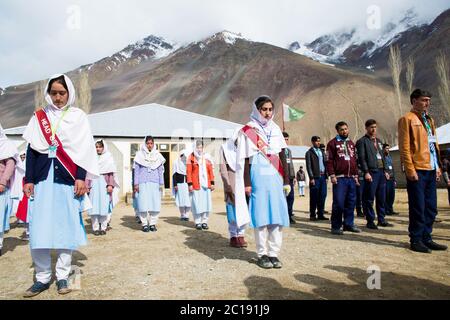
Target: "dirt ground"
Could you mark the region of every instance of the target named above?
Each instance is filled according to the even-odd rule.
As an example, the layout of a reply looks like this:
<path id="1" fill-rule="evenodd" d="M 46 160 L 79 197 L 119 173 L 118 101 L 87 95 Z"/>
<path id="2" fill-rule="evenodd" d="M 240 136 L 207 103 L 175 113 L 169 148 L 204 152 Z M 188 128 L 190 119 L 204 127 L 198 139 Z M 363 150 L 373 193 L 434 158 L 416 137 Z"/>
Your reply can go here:
<path id="1" fill-rule="evenodd" d="M 402 215 L 388 218 L 396 227 L 377 231 L 365 229 L 365 221 L 357 217 L 356 224 L 364 229 L 362 234 L 346 234 L 341 237 L 331 235 L 329 222 L 310 222 L 307 211 L 309 199 L 296 196 L 295 209 L 297 224 L 284 230 L 284 242 L 280 258 L 284 264 L 284 268 L 279 270 L 264 270 L 255 265 L 255 247 L 253 231 L 248 229 L 247 238 L 250 246 L 246 249 L 236 249 L 228 247 L 227 221 L 221 192 L 214 192 L 214 211 L 210 218 L 210 231 L 196 231 L 192 222 L 186 223 L 179 220 L 177 207 L 169 205 L 163 207 L 157 233 L 143 233 L 135 220 L 132 207 L 121 203 L 114 211 L 111 231 L 105 237 L 93 237 L 89 219 L 85 215 L 89 244 L 74 253 L 73 264 L 81 271 L 81 275 L 72 278 L 77 290 L 65 297 L 59 297 L 54 283 L 48 291 L 33 299 L 190 299 L 346 299 L 450 299 L 450 251 L 419 254 L 408 250 L 408 225 L 406 195 L 405 191 L 397 191 L 396 209 Z M 5 237 L 4 255 L 0 259 L 0 299 L 20 299 L 23 292 L 33 283 L 33 270 L 28 243 L 19 239 L 24 229 L 14 226 Z M 437 242 L 450 245 L 450 210 L 447 204 L 446 190 L 439 190 L 439 222 L 435 224 L 434 238 Z M 380 289 L 368 290 L 369 267 L 377 266 L 381 272 Z M 327 201 L 327 210 L 331 211 L 331 191 Z"/>

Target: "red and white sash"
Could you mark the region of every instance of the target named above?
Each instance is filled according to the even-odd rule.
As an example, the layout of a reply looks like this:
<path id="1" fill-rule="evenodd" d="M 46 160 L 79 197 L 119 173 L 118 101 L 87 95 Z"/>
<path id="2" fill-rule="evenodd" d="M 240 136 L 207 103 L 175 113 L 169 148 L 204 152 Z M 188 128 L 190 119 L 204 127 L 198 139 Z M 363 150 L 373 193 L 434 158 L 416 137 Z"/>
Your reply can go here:
<path id="1" fill-rule="evenodd" d="M 264 156 L 271 164 L 281 176 L 283 180 L 284 177 L 284 169 L 280 159 L 278 155 L 274 154 L 267 154 L 266 151 L 269 146 L 257 132 L 255 129 L 247 125 L 243 127 L 242 131 L 250 140 L 260 151 Z"/>
<path id="2" fill-rule="evenodd" d="M 58 137 L 55 134 L 54 140 L 52 140 L 52 131 L 49 119 L 48 119 L 47 115 L 43 109 L 41 109 L 37 111 L 36 110 L 35 114 L 39 124 L 41 131 L 49 146 L 56 146 L 57 148 L 56 157 L 63 166 L 69 173 L 74 181 L 75 179 L 77 170 L 77 166 L 66 152 L 64 149 L 62 144 Z"/>

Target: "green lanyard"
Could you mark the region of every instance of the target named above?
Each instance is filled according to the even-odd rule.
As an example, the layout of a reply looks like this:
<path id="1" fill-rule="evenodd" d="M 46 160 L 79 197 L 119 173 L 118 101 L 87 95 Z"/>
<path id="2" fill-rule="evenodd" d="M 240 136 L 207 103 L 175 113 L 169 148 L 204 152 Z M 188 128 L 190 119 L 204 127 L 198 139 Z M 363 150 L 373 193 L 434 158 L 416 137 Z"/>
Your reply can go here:
<path id="1" fill-rule="evenodd" d="M 431 126 L 425 114 L 422 114 L 422 117 L 424 121 L 425 125 L 426 128 L 429 136 L 432 136 L 433 135 Z"/>
<path id="2" fill-rule="evenodd" d="M 61 122 L 68 112 L 70 107 L 71 106 L 68 106 L 59 119 L 55 127 L 54 128 L 52 124 L 51 127 L 52 134 L 51 139 L 53 141 L 57 132 Z"/>

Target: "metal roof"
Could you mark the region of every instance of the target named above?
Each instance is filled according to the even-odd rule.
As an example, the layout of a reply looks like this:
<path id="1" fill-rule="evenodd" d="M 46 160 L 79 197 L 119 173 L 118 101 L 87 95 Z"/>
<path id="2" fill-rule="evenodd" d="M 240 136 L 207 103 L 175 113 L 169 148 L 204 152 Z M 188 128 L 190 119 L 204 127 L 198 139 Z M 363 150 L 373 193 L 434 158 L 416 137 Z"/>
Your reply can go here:
<path id="1" fill-rule="evenodd" d="M 142 137 L 150 135 L 157 137 L 170 138 L 168 137 L 179 138 L 226 138 L 231 137 L 234 131 L 243 125 L 236 123 L 175 108 L 153 103 L 144 105 L 120 109 L 88 115 L 93 135 L 97 137 Z M 4 130 L 7 135 L 22 135 L 26 126 Z"/>
<path id="2" fill-rule="evenodd" d="M 450 142 L 450 123 L 447 123 L 447 124 L 440 127 L 436 129 L 437 140 L 438 140 L 439 145 L 449 144 Z M 391 147 L 391 151 L 397 151 L 399 150 L 399 146 L 397 145 L 392 148 Z"/>
<path id="3" fill-rule="evenodd" d="M 292 153 L 292 157 L 295 159 L 304 159 L 307 151 L 312 147 L 306 146 L 288 146 Z"/>

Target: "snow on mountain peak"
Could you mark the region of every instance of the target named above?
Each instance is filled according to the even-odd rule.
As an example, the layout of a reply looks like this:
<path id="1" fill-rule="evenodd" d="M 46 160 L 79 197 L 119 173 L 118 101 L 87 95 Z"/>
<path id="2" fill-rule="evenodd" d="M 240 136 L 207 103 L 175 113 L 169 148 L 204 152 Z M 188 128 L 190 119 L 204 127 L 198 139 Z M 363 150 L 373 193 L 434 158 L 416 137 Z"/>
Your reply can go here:
<path id="1" fill-rule="evenodd" d="M 420 18 L 413 7 L 405 12 L 402 16 L 387 23 L 377 32 L 367 32 L 366 27 L 355 28 L 348 30 L 344 30 L 327 35 L 323 35 L 312 42 L 303 45 L 298 48 L 292 47 L 291 51 L 302 54 L 320 62 L 328 62 L 337 63 L 351 59 L 357 59 L 361 57 L 369 57 L 373 55 L 375 51 L 389 45 L 396 40 L 401 33 L 415 26 L 419 26 L 429 22 Z"/>
<path id="2" fill-rule="evenodd" d="M 245 38 L 239 33 L 234 33 L 226 30 L 221 32 L 217 33 L 210 37 L 200 42 L 204 45 L 202 46 L 207 45 L 215 41 L 223 41 L 228 44 L 230 45 L 234 45 L 235 44 L 237 40 L 244 40 L 249 41 L 249 40 Z"/>

